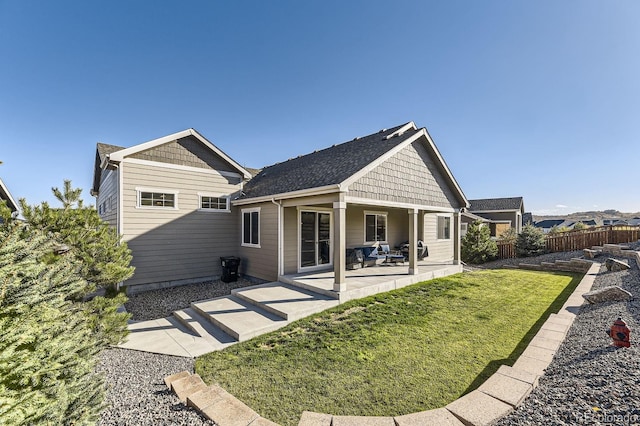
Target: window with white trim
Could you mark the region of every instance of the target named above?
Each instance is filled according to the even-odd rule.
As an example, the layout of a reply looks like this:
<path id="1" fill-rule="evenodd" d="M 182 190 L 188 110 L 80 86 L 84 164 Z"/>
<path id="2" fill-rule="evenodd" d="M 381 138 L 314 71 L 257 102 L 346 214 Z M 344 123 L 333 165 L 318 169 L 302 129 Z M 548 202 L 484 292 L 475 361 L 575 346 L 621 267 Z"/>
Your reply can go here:
<path id="1" fill-rule="evenodd" d="M 260 247 L 260 208 L 255 208 L 251 209 L 242 209 L 242 246 L 253 247 Z"/>
<path id="2" fill-rule="evenodd" d="M 229 211 L 229 196 L 216 196 L 201 194 L 199 194 L 199 205 L 201 210 L 212 211 Z"/>
<path id="3" fill-rule="evenodd" d="M 437 216 L 437 239 L 444 240 L 451 239 L 451 216 Z"/>
<path id="4" fill-rule="evenodd" d="M 378 242 L 387 242 L 387 212 L 365 212 L 365 243 Z"/>
<path id="5" fill-rule="evenodd" d="M 150 208 L 169 208 L 173 209 L 177 208 L 177 192 L 172 192 L 160 190 L 151 190 L 137 189 L 137 207 Z"/>

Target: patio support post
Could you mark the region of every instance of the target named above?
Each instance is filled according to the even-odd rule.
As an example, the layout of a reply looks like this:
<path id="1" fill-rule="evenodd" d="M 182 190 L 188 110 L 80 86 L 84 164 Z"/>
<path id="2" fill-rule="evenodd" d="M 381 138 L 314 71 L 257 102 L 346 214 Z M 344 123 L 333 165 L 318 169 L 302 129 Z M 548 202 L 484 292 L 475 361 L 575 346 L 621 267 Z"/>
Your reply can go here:
<path id="1" fill-rule="evenodd" d="M 334 271 L 334 280 L 333 291 L 340 292 L 346 291 L 346 210 L 346 203 L 344 200 L 344 194 L 339 194 L 339 201 L 333 203 L 334 223 L 333 239 L 334 247 L 333 255 Z"/>
<path id="2" fill-rule="evenodd" d="M 417 254 L 418 232 L 418 209 L 408 209 L 409 219 L 409 275 L 414 275 L 418 274 L 418 258 Z"/>
<path id="3" fill-rule="evenodd" d="M 461 229 L 461 215 L 460 211 L 456 211 L 454 214 L 453 228 L 454 248 L 453 246 L 454 252 L 453 264 L 458 265 L 461 263 L 461 235 L 460 237 Z"/>

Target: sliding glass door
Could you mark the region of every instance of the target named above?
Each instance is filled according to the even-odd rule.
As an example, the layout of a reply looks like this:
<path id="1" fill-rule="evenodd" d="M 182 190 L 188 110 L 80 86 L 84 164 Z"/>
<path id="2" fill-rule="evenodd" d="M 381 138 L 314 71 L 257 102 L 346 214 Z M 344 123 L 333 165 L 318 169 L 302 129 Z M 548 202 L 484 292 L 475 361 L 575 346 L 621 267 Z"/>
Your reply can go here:
<path id="1" fill-rule="evenodd" d="M 332 264 L 331 231 L 331 214 L 330 212 L 304 210 L 300 212 L 300 228 L 299 232 L 300 238 L 300 268 L 310 268 L 319 267 Z"/>

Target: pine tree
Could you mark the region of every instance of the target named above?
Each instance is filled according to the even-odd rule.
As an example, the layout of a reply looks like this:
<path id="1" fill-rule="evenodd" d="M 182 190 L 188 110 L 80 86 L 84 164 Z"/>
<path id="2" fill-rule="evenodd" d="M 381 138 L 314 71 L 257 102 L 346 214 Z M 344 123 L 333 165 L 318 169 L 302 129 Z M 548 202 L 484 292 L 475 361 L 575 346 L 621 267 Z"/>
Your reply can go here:
<path id="1" fill-rule="evenodd" d="M 98 352 L 103 348 L 85 315 L 83 307 L 69 299 L 80 296 L 90 286 L 78 273 L 78 263 L 72 256 L 62 256 L 51 261 L 49 255 L 56 245 L 47 235 L 23 224 L 9 221 L 0 225 L 0 424 L 83 424 L 95 421 L 103 404 L 103 387 L 101 379 L 94 373 Z"/>
<path id="2" fill-rule="evenodd" d="M 471 224 L 462 240 L 461 251 L 461 257 L 464 262 L 475 264 L 485 263 L 496 258 L 498 253 L 496 242 L 491 239 L 489 227 L 483 225 L 479 220 Z"/>
<path id="3" fill-rule="evenodd" d="M 516 243 L 516 253 L 518 257 L 524 257 L 537 256 L 546 253 L 546 238 L 542 230 L 530 224 L 528 224 L 523 227 L 522 231 L 518 236 Z"/>
<path id="4" fill-rule="evenodd" d="M 56 242 L 54 250 L 47 255 L 53 262 L 56 258 L 72 256 L 76 261 L 80 275 L 89 284 L 81 291 L 76 294 L 74 301 L 78 302 L 79 311 L 94 328 L 98 341 L 102 344 L 117 344 L 126 336 L 129 314 L 116 312 L 126 301 L 126 296 L 115 291 L 116 285 L 132 276 L 135 269 L 129 265 L 132 257 L 126 243 L 121 241 L 115 230 L 100 218 L 93 206 L 85 207 L 81 198 L 81 189 L 73 189 L 69 180 L 65 180 L 63 190 L 53 187 L 52 191 L 63 207 L 54 209 L 44 202 L 37 206 L 29 206 L 24 199 L 20 200 L 22 212 L 29 226 L 43 232 Z M 97 289 L 106 289 L 105 297 L 94 297 L 80 304 Z"/>

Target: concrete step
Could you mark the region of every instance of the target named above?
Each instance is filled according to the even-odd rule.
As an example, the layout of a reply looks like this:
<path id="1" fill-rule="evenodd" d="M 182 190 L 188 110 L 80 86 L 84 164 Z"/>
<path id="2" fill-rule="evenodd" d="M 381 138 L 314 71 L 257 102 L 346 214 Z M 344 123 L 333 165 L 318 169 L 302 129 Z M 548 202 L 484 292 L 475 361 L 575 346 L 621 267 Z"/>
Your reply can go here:
<path id="1" fill-rule="evenodd" d="M 279 277 L 283 283 L 299 288 L 317 293 L 334 299 L 339 300 L 340 294 L 336 292 L 331 289 L 326 289 L 315 286 L 309 285 L 303 282 L 295 280 L 285 276 Z"/>
<path id="2" fill-rule="evenodd" d="M 338 305 L 339 301 L 331 297 L 279 282 L 273 282 L 255 286 L 232 290 L 233 295 L 253 305 L 266 310 L 288 321 L 293 321 Z"/>
<path id="3" fill-rule="evenodd" d="M 191 306 L 197 313 L 203 316 L 226 333 L 239 341 L 244 341 L 265 333 L 271 332 L 288 324 L 286 320 L 265 310 L 251 304 L 235 296 L 226 296 L 199 302 L 192 303 Z"/>
<path id="4" fill-rule="evenodd" d="M 191 308 L 188 308 L 173 312 L 174 318 L 182 325 L 195 335 L 204 339 L 214 344 L 230 344 L 238 342 L 235 338 L 226 333 L 220 328 L 211 323 L 208 319 L 201 315 Z"/>

